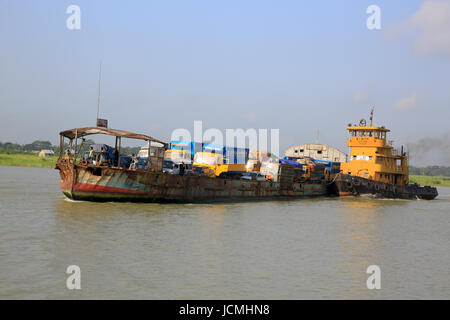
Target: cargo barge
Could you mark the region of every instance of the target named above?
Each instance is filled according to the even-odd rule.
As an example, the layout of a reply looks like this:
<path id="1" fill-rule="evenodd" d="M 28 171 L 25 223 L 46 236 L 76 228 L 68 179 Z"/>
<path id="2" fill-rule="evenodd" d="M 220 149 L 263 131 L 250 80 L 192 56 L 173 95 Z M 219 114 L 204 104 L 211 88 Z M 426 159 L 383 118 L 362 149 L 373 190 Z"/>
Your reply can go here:
<path id="1" fill-rule="evenodd" d="M 399 150 L 394 149 L 392 141 L 387 140 L 387 133 L 391 131 L 384 127 L 373 126 L 373 108 L 370 117 L 370 123 L 368 126 L 366 120 L 362 119 L 358 125 L 349 124 L 347 128 L 349 132 L 350 136 L 347 140 L 348 147 L 351 148 L 350 158 L 348 162 L 341 163 L 341 172 L 335 176 L 333 189 L 335 193 L 340 196 L 358 195 L 368 195 L 381 198 L 418 199 L 431 200 L 438 196 L 437 188 L 429 186 L 420 186 L 416 184 L 409 184 L 408 162 L 406 152 L 404 152 L 403 147 Z"/>
<path id="2" fill-rule="evenodd" d="M 151 202 L 181 202 L 185 203 L 200 202 L 265 200 L 324 196 L 328 194 L 328 184 L 324 181 L 306 181 L 296 182 L 292 175 L 292 168 L 280 165 L 280 173 L 278 181 L 251 179 L 241 179 L 231 175 L 214 178 L 203 175 L 173 175 L 162 172 L 164 152 L 169 145 L 149 136 L 125 131 L 98 127 L 89 127 L 67 130 L 60 133 L 60 154 L 55 168 L 60 172 L 60 184 L 62 191 L 68 198 L 76 200 L 104 201 Z M 115 146 L 113 150 L 115 161 L 107 163 L 100 160 L 90 162 L 79 153 L 87 135 L 101 134 L 115 137 Z M 122 165 L 121 148 L 122 138 L 136 139 L 145 141 L 149 143 L 148 154 L 145 163 L 141 166 L 131 169 L 126 165 Z M 65 139 L 69 139 L 69 148 L 73 153 L 68 152 L 64 157 Z M 151 146 L 151 142 L 162 146 Z"/>

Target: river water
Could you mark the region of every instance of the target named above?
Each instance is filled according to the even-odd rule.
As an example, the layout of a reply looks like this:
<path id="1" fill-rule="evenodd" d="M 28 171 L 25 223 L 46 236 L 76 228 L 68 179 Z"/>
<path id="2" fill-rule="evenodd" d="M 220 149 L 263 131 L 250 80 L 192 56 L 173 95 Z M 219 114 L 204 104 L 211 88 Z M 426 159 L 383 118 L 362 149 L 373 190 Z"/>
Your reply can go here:
<path id="1" fill-rule="evenodd" d="M 66 199 L 60 191 L 58 171 L 51 169 L 0 167 L 0 299 L 297 299 L 415 299 L 450 299 L 450 188 L 439 188 L 439 199 L 432 201 L 380 200 L 362 198 L 327 198 L 251 203 L 188 205 L 74 202 Z M 71 264 L 81 268 L 81 290 L 68 290 L 66 269 Z M 369 274 L 365 272 L 369 265 L 378 265 L 381 271 L 381 290 L 368 290 L 366 283 Z"/>

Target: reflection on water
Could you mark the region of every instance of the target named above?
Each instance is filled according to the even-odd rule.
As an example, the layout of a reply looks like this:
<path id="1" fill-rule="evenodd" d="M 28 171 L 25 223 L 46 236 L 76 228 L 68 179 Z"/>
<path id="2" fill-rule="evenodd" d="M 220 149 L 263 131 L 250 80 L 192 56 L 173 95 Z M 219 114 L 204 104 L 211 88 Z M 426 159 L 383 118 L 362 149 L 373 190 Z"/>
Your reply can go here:
<path id="1" fill-rule="evenodd" d="M 347 273 L 351 282 L 355 284 L 348 292 L 343 292 L 343 298 L 350 298 L 354 297 L 363 298 L 369 298 L 374 293 L 368 291 L 365 282 L 368 276 L 360 271 L 371 265 L 377 265 L 381 266 L 383 259 L 381 247 L 383 246 L 383 238 L 379 231 L 379 227 L 380 221 L 384 219 L 385 213 L 392 210 L 396 206 L 401 206 L 406 204 L 402 201 L 381 200 L 367 198 L 362 200 L 353 197 L 342 200 L 341 217 L 344 231 L 341 238 L 342 246 L 341 252 L 342 258 L 342 265 L 339 266 L 342 273 Z"/>
<path id="2" fill-rule="evenodd" d="M 61 298 L 65 299 L 94 298 L 204 299 L 213 298 L 273 299 L 334 298 L 370 299 L 375 298 L 450 298 L 448 242 L 450 189 L 441 189 L 438 201 L 383 200 L 364 198 L 307 199 L 292 201 L 274 201 L 259 203 L 194 204 L 186 205 L 116 203 L 97 203 L 67 200 L 60 192 L 56 170 L 0 167 L 0 275 L 0 298 Z M 79 264 L 82 274 L 82 291 L 68 291 L 65 287 L 67 265 Z M 368 290 L 366 269 L 371 264 L 380 265 L 382 274 L 382 290 Z"/>

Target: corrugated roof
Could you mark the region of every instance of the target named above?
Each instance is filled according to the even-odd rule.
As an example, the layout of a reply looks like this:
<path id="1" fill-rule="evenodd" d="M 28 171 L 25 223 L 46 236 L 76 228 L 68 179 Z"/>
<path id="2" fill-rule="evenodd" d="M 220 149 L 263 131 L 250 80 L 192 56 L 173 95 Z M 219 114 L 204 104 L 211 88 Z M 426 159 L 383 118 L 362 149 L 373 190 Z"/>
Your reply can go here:
<path id="1" fill-rule="evenodd" d="M 66 137 L 70 139 L 74 139 L 77 134 L 78 138 L 90 135 L 99 134 L 111 135 L 119 137 L 157 142 L 166 145 L 167 143 L 146 135 L 134 133 L 122 130 L 105 128 L 95 127 L 87 127 L 83 128 L 76 128 L 60 132 L 60 135 Z"/>

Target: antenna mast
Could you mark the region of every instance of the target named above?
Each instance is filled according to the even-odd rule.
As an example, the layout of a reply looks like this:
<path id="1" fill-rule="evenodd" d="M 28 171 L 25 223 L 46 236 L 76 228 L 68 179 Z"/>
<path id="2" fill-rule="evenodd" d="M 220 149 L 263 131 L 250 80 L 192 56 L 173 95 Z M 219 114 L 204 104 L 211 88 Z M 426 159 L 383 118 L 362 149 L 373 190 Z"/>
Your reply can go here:
<path id="1" fill-rule="evenodd" d="M 372 127 L 373 122 L 373 118 L 374 108 L 376 107 L 372 107 L 370 117 L 370 126 Z"/>
<path id="2" fill-rule="evenodd" d="M 100 119 L 99 116 L 100 102 L 101 84 L 101 76 L 102 64 L 100 61 L 99 72 L 98 93 L 97 112 L 97 118 L 96 125 L 97 127 L 101 127 L 108 128 L 108 120 L 106 119 Z"/>
<path id="3" fill-rule="evenodd" d="M 99 114 L 100 100 L 101 84 L 101 73 L 102 63 L 100 62 L 99 72 L 99 76 L 98 91 L 98 95 L 97 112 L 97 119 L 99 119 Z"/>

